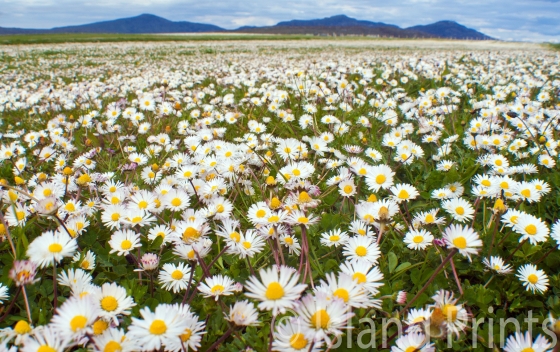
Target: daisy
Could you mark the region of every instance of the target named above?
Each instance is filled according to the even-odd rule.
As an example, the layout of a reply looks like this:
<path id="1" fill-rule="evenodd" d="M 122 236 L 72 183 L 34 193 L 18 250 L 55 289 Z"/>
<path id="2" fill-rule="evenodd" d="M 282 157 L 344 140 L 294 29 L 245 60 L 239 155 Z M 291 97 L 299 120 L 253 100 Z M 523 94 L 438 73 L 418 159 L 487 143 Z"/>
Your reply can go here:
<path id="1" fill-rule="evenodd" d="M 252 258 L 256 254 L 261 252 L 265 245 L 265 239 L 254 230 L 251 229 L 246 231 L 242 236 L 241 234 L 240 240 L 237 244 L 235 248 L 238 255 L 242 258 L 248 257 Z"/>
<path id="2" fill-rule="evenodd" d="M 375 192 L 379 191 L 380 188 L 386 189 L 390 188 L 393 184 L 393 180 L 395 174 L 389 166 L 385 165 L 379 165 L 375 166 L 372 166 L 366 176 L 365 180 L 367 185 L 369 189 Z"/>
<path id="3" fill-rule="evenodd" d="M 341 272 L 350 275 L 353 280 L 368 291 L 373 295 L 375 295 L 379 293 L 378 287 L 384 286 L 381 280 L 383 279 L 383 275 L 377 266 L 372 266 L 372 264 L 364 262 L 353 261 L 351 262 L 343 262 L 340 266 Z"/>
<path id="4" fill-rule="evenodd" d="M 56 328 L 57 332 L 66 339 L 75 338 L 87 332 L 91 326 L 97 318 L 99 314 L 99 309 L 90 297 L 87 296 L 83 298 L 72 297 L 65 301 L 63 305 L 57 309 L 56 314 L 51 321 L 52 326 Z"/>
<path id="5" fill-rule="evenodd" d="M 27 260 L 15 260 L 13 268 L 10 270 L 9 275 L 10 279 L 14 280 L 16 286 L 21 286 L 35 283 L 37 281 L 41 279 L 36 278 L 37 270 L 37 266 L 34 262 Z"/>
<path id="6" fill-rule="evenodd" d="M 93 344 L 95 345 L 98 351 L 112 351 L 131 352 L 136 351 L 140 349 L 134 340 L 128 338 L 122 329 L 111 328 L 104 330 L 101 334 L 97 334 L 92 337 Z"/>
<path id="7" fill-rule="evenodd" d="M 113 321 L 117 321 L 117 315 L 129 315 L 132 308 L 136 305 L 131 297 L 127 295 L 126 289 L 114 283 L 104 283 L 101 287 L 96 289 L 92 296 L 100 307 L 99 316 L 107 320 L 112 319 Z"/>
<path id="8" fill-rule="evenodd" d="M 187 193 L 181 190 L 173 189 L 165 195 L 163 203 L 167 209 L 169 209 L 172 211 L 179 211 L 184 209 L 188 207 L 190 203 L 189 197 Z"/>
<path id="9" fill-rule="evenodd" d="M 549 278 L 543 270 L 538 270 L 536 266 L 531 264 L 526 264 L 518 269 L 518 274 L 515 275 L 522 281 L 524 287 L 529 291 L 542 293 L 548 290 Z"/>
<path id="10" fill-rule="evenodd" d="M 140 238 L 140 234 L 136 233 L 131 230 L 121 230 L 114 232 L 109 241 L 108 242 L 111 248 L 110 254 L 117 252 L 118 256 L 127 255 L 137 247 L 141 247 Z"/>
<path id="11" fill-rule="evenodd" d="M 361 262 L 365 262 L 373 264 L 376 264 L 381 253 L 377 244 L 374 238 L 362 236 L 355 237 L 349 238 L 348 242 L 344 245 L 343 254 L 351 260 L 355 260 Z"/>
<path id="12" fill-rule="evenodd" d="M 163 265 L 162 269 L 159 274 L 159 282 L 162 286 L 163 289 L 177 293 L 187 288 L 188 284 L 189 277 L 191 269 L 188 265 L 181 263 L 176 265 L 174 264 L 168 263 Z"/>
<path id="13" fill-rule="evenodd" d="M 474 209 L 471 204 L 467 201 L 461 198 L 453 198 L 451 199 L 442 201 L 442 208 L 452 215 L 453 219 L 460 222 L 464 222 L 473 218 L 474 213 Z"/>
<path id="14" fill-rule="evenodd" d="M 62 337 L 57 329 L 52 325 L 47 325 L 40 329 L 36 329 L 23 340 L 23 346 L 21 349 L 22 352 L 53 351 L 64 351 L 68 346 L 69 340 Z"/>
<path id="15" fill-rule="evenodd" d="M 350 307 L 359 308 L 365 308 L 370 307 L 381 308 L 381 301 L 372 299 L 369 295 L 369 291 L 363 289 L 361 285 L 349 275 L 345 273 L 340 273 L 337 277 L 333 272 L 326 275 L 326 281 L 321 280 L 321 285 L 315 288 L 315 292 L 323 292 L 334 299 L 340 299 Z"/>
<path id="16" fill-rule="evenodd" d="M 289 252 L 289 254 L 293 254 L 297 256 L 299 256 L 301 248 L 301 245 L 299 244 L 299 240 L 294 236 L 287 234 L 285 234 L 280 236 L 280 243 L 284 244 L 288 248 Z"/>
<path id="17" fill-rule="evenodd" d="M 94 270 L 96 265 L 95 266 L 96 255 L 90 250 L 88 250 L 84 255 L 82 251 L 82 253 L 76 252 L 73 258 L 73 262 L 78 264 L 82 270 Z"/>
<path id="18" fill-rule="evenodd" d="M 433 235 L 429 232 L 423 229 L 418 230 L 412 229 L 405 235 L 404 242 L 409 249 L 419 250 L 419 249 L 423 250 L 432 244 L 433 239 L 434 239 Z"/>
<path id="19" fill-rule="evenodd" d="M 232 306 L 230 306 L 229 314 L 226 315 L 226 320 L 227 320 L 233 323 L 237 326 L 250 326 L 259 325 L 258 317 L 258 313 L 253 304 L 247 300 L 242 301 L 238 301 Z"/>
<path id="20" fill-rule="evenodd" d="M 132 322 L 128 329 L 128 338 L 134 341 L 140 346 L 142 351 L 148 351 L 159 350 L 163 344 L 164 347 L 171 342 L 175 342 L 180 344 L 180 335 L 182 335 L 188 326 L 188 322 L 179 315 L 177 309 L 171 305 L 159 304 L 153 313 L 147 306 L 139 311 L 143 319 L 132 318 Z"/>
<path id="21" fill-rule="evenodd" d="M 423 333 L 417 332 L 408 332 L 407 334 L 400 337 L 395 341 L 396 346 L 391 347 L 391 352 L 405 352 L 412 351 L 427 352 L 431 352 L 435 351 L 434 343 L 430 343 L 429 339 Z"/>
<path id="22" fill-rule="evenodd" d="M 415 215 L 414 220 L 419 222 L 425 225 L 438 224 L 442 224 L 446 221 L 445 220 L 444 218 L 438 218 L 437 215 L 439 209 L 433 209 L 425 212 L 421 212 Z"/>
<path id="23" fill-rule="evenodd" d="M 356 187 L 353 179 L 348 179 L 350 180 L 345 180 L 339 183 L 338 186 L 339 190 L 339 194 L 344 197 L 349 197 L 353 196 L 357 193 L 356 191 Z"/>
<path id="24" fill-rule="evenodd" d="M 72 257 L 77 247 L 76 240 L 71 238 L 67 233 L 59 232 L 46 231 L 40 236 L 34 239 L 29 245 L 27 251 L 27 255 L 31 261 L 37 264 L 41 268 L 47 267 L 61 261 L 65 257 Z"/>
<path id="25" fill-rule="evenodd" d="M 103 211 L 101 215 L 101 220 L 103 224 L 111 229 L 120 229 L 121 224 L 124 220 L 127 213 L 126 207 L 121 204 L 110 204 L 112 205 L 105 206 Z"/>
<path id="26" fill-rule="evenodd" d="M 320 240 L 321 244 L 328 247 L 332 247 L 333 246 L 338 247 L 345 244 L 347 241 L 349 237 L 347 233 L 338 229 L 334 229 L 332 230 L 321 234 L 321 238 Z"/>
<path id="27" fill-rule="evenodd" d="M 410 309 L 406 318 L 405 323 L 408 327 L 407 331 L 412 332 L 421 332 L 423 327 L 417 325 L 423 325 L 431 319 L 432 313 L 432 309 L 428 308 L 420 308 L 418 309 Z"/>
<path id="28" fill-rule="evenodd" d="M 205 283 L 200 283 L 198 290 L 202 293 L 204 297 L 214 297 L 217 302 L 219 296 L 227 296 L 233 294 L 234 282 L 232 279 L 227 276 L 219 275 L 215 275 L 205 279 Z"/>
<path id="29" fill-rule="evenodd" d="M 258 306 L 260 310 L 272 310 L 272 314 L 285 313 L 287 309 L 293 308 L 296 302 L 307 286 L 303 284 L 298 284 L 299 276 L 292 268 L 285 266 L 268 268 L 259 270 L 260 282 L 255 276 L 251 276 L 249 280 L 245 285 L 248 291 L 245 296 L 261 301 Z"/>
<path id="30" fill-rule="evenodd" d="M 272 351 L 299 352 L 317 352 L 322 351 L 322 341 L 315 341 L 315 333 L 313 329 L 309 328 L 301 317 L 292 317 L 288 320 L 277 325 L 272 346 Z"/>
<path id="31" fill-rule="evenodd" d="M 390 192 L 392 193 L 393 197 L 394 200 L 398 203 L 405 201 L 408 201 L 416 198 L 419 194 L 419 193 L 414 186 L 407 184 L 398 184 L 390 188 Z"/>
<path id="32" fill-rule="evenodd" d="M 342 336 L 342 331 L 346 326 L 347 321 L 354 315 L 348 311 L 348 307 L 343 300 L 337 299 L 335 300 L 329 299 L 328 295 L 322 292 L 317 292 L 314 296 L 309 294 L 303 297 L 296 308 L 297 315 L 301 317 L 305 325 L 313 331 L 314 341 L 324 340 L 329 346 L 332 341 L 330 335 L 337 337 Z"/>
<path id="33" fill-rule="evenodd" d="M 492 270 L 499 274 L 507 274 L 511 273 L 512 269 L 511 265 L 507 264 L 508 265 L 504 265 L 504 262 L 502 258 L 498 256 L 492 256 L 489 258 L 484 258 L 483 260 L 483 264 L 490 270 Z"/>
<path id="34" fill-rule="evenodd" d="M 538 243 L 546 241 L 548 237 L 550 231 L 546 223 L 539 218 L 533 216 L 529 214 L 524 213 L 519 216 L 516 224 L 513 226 L 513 230 L 518 233 L 522 235 L 519 240 L 520 243 L 525 240 L 529 240 L 532 245 L 536 245 Z"/>
<path id="35" fill-rule="evenodd" d="M 477 247 L 481 247 L 483 243 L 479 238 L 478 234 L 471 228 L 467 226 L 455 225 L 453 224 L 446 228 L 443 234 L 443 238 L 449 248 L 455 248 L 463 255 L 468 257 L 471 262 L 471 254 L 477 254 L 479 250 Z"/>
<path id="36" fill-rule="evenodd" d="M 504 349 L 505 352 L 527 352 L 531 351 L 536 352 L 541 352 L 548 351 L 552 346 L 548 339 L 541 335 L 537 336 L 537 337 L 533 342 L 530 332 L 526 332 L 524 336 L 520 332 L 516 332 L 515 335 L 509 336 L 506 342 Z"/>
<path id="37" fill-rule="evenodd" d="M 454 299 L 452 292 L 440 290 L 431 298 L 436 302 L 432 305 L 433 311 L 430 320 L 432 324 L 445 327 L 447 331 L 455 333 L 458 337 L 460 332 L 466 328 L 466 323 L 468 320 L 468 313 L 462 304 L 457 304 L 457 299 Z"/>
<path id="38" fill-rule="evenodd" d="M 313 214 L 308 214 L 306 215 L 303 211 L 299 210 L 294 210 L 296 211 L 293 211 L 287 216 L 286 221 L 288 224 L 295 225 L 301 225 L 306 227 L 307 228 L 311 225 L 315 224 L 315 223 L 319 222 L 319 218 L 312 215 Z"/>
<path id="39" fill-rule="evenodd" d="M 175 304 L 171 306 L 179 313 L 179 318 L 186 324 L 186 328 L 180 336 L 178 340 L 176 339 L 165 341 L 167 350 L 177 352 L 191 349 L 195 351 L 199 349 L 201 345 L 202 335 L 206 333 L 205 329 L 205 323 L 198 320 L 198 316 L 192 313 L 188 305 L 183 305 Z"/>

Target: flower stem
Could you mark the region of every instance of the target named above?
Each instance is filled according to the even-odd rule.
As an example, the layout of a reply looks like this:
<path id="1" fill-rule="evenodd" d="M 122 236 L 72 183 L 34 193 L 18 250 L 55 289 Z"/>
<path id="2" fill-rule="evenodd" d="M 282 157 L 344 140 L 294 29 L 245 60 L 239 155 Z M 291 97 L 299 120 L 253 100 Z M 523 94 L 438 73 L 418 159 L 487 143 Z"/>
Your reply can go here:
<path id="1" fill-rule="evenodd" d="M 407 304 L 401 311 L 400 313 L 401 315 L 405 313 L 408 309 L 420 296 L 427 288 L 435 278 L 437 275 L 452 258 L 457 252 L 457 248 L 453 248 L 449 253 L 448 255 L 435 270 L 434 272 L 429 279 L 420 290 Z"/>

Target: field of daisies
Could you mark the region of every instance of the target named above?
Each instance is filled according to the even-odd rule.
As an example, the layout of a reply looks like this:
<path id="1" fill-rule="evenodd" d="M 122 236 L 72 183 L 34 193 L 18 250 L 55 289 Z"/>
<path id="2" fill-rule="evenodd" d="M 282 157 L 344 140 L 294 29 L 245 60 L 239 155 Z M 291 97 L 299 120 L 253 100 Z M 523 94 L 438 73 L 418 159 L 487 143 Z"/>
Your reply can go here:
<path id="1" fill-rule="evenodd" d="M 0 48 L 0 351 L 56 352 L 61 351 L 334 351 L 379 350 L 402 352 L 447 350 L 527 352 L 556 351 L 560 319 L 560 177 L 557 164 L 560 135 L 560 55 L 554 51 L 385 49 L 379 48 L 257 42 L 220 44 L 97 44 Z"/>

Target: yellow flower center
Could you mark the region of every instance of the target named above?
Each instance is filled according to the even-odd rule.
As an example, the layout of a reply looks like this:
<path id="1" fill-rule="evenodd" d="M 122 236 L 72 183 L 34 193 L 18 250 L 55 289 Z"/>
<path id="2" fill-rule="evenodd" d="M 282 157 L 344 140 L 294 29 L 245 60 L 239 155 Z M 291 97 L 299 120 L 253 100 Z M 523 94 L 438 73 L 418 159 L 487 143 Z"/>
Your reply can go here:
<path id="1" fill-rule="evenodd" d="M 127 250 L 131 248 L 132 246 L 132 242 L 129 240 L 124 240 L 123 242 L 122 240 L 121 247 L 123 250 Z"/>
<path id="2" fill-rule="evenodd" d="M 292 238 L 291 237 L 287 237 L 283 240 L 289 245 L 293 245 L 294 242 Z"/>
<path id="3" fill-rule="evenodd" d="M 533 274 L 530 274 L 527 278 L 527 279 L 530 283 L 534 285 L 535 284 L 538 282 L 538 278 L 537 275 Z"/>
<path id="4" fill-rule="evenodd" d="M 298 220 L 298 222 L 304 224 L 308 223 L 309 219 L 306 217 L 299 217 Z"/>
<path id="5" fill-rule="evenodd" d="M 404 189 L 400 191 L 398 195 L 398 198 L 403 199 L 408 199 L 410 195 L 409 194 L 406 190 L 405 191 Z"/>
<path id="6" fill-rule="evenodd" d="M 94 335 L 99 335 L 103 333 L 108 327 L 108 323 L 106 321 L 102 320 L 97 320 L 93 325 L 93 331 Z"/>
<path id="7" fill-rule="evenodd" d="M 330 317 L 326 310 L 324 309 L 320 309 L 313 314 L 310 320 L 311 326 L 315 329 L 327 329 L 329 325 L 330 321 Z"/>
<path id="8" fill-rule="evenodd" d="M 458 311 L 458 307 L 452 304 L 447 304 L 442 307 L 442 312 L 448 321 L 454 321 L 456 320 Z"/>
<path id="9" fill-rule="evenodd" d="M 312 199 L 307 192 L 304 191 L 299 194 L 298 199 L 299 203 L 307 203 L 312 201 Z"/>
<path id="10" fill-rule="evenodd" d="M 160 335 L 164 334 L 167 330 L 167 327 L 164 321 L 159 319 L 155 319 L 151 324 L 149 330 L 150 333 L 154 335 Z"/>
<path id="11" fill-rule="evenodd" d="M 182 271 L 178 270 L 175 270 L 171 275 L 171 277 L 175 280 L 181 280 L 183 277 L 184 276 Z"/>
<path id="12" fill-rule="evenodd" d="M 414 236 L 413 241 L 414 243 L 418 244 L 422 242 L 423 242 L 424 239 L 423 236 L 417 235 L 418 236 Z"/>
<path id="13" fill-rule="evenodd" d="M 22 211 L 16 211 L 16 216 L 18 221 L 20 221 L 24 219 L 25 217 L 25 213 Z"/>
<path id="14" fill-rule="evenodd" d="M 522 349 L 521 352 L 535 352 L 535 351 L 532 347 L 529 347 Z"/>
<path id="15" fill-rule="evenodd" d="M 274 215 L 272 216 L 268 219 L 269 224 L 270 223 L 273 223 L 278 222 L 280 218 L 278 216 Z"/>
<path id="16" fill-rule="evenodd" d="M 336 235 L 333 235 L 329 237 L 329 239 L 331 242 L 335 242 L 339 241 L 340 237 Z"/>
<path id="17" fill-rule="evenodd" d="M 120 214 L 116 213 L 115 213 L 111 215 L 111 220 L 114 221 L 118 221 L 120 217 Z"/>
<path id="18" fill-rule="evenodd" d="M 491 186 L 491 182 L 488 180 L 483 180 L 481 183 L 482 185 L 486 187 L 490 187 Z"/>
<path id="19" fill-rule="evenodd" d="M 196 229 L 192 227 L 188 227 L 183 233 L 183 240 L 187 242 L 190 240 L 197 239 L 199 236 L 200 238 L 200 232 L 196 230 Z"/>
<path id="20" fill-rule="evenodd" d="M 214 285 L 211 289 L 211 293 L 214 294 L 221 294 L 224 290 L 225 289 L 224 286 L 217 284 L 219 285 Z"/>
<path id="21" fill-rule="evenodd" d="M 344 300 L 344 302 L 348 302 L 349 298 L 349 293 L 346 289 L 342 288 L 339 288 L 333 292 L 333 296 L 340 298 Z"/>
<path id="22" fill-rule="evenodd" d="M 381 174 L 377 176 L 376 176 L 375 180 L 377 184 L 383 184 L 386 180 L 386 176 Z"/>
<path id="23" fill-rule="evenodd" d="M 251 247 L 251 242 L 246 241 L 242 243 L 243 247 L 247 249 L 250 249 Z"/>
<path id="24" fill-rule="evenodd" d="M 260 209 L 256 212 L 256 216 L 259 218 L 263 218 L 266 215 L 266 211 L 262 209 Z"/>
<path id="25" fill-rule="evenodd" d="M 84 328 L 86 328 L 85 327 L 87 323 L 87 319 L 86 317 L 81 315 L 76 315 L 70 322 L 70 326 L 73 332 L 75 332 Z"/>
<path id="26" fill-rule="evenodd" d="M 48 248 L 51 253 L 59 253 L 61 252 L 63 248 L 60 244 L 56 243 L 50 244 Z"/>
<path id="27" fill-rule="evenodd" d="M 187 328 L 184 333 L 180 335 L 181 341 L 184 342 L 188 341 L 192 335 L 192 331 L 191 330 Z"/>
<path id="28" fill-rule="evenodd" d="M 23 320 L 19 320 L 14 327 L 14 331 L 18 334 L 20 335 L 29 333 L 32 329 L 29 324 L 25 321 Z"/>
<path id="29" fill-rule="evenodd" d="M 88 269 L 90 265 L 89 261 L 85 260 L 84 259 L 80 265 L 82 269 L 86 269 L 86 270 Z"/>
<path id="30" fill-rule="evenodd" d="M 517 224 L 518 220 L 519 217 L 517 216 L 512 216 L 510 219 L 511 222 L 515 224 Z"/>
<path id="31" fill-rule="evenodd" d="M 460 206 L 458 206 L 455 210 L 458 215 L 463 215 L 465 212 L 464 208 Z"/>
<path id="32" fill-rule="evenodd" d="M 103 352 L 115 352 L 120 351 L 122 350 L 122 346 L 117 341 L 111 340 L 106 344 L 104 349 Z"/>
<path id="33" fill-rule="evenodd" d="M 535 225 L 531 224 L 529 224 L 529 225 L 525 227 L 525 231 L 530 235 L 535 235 L 537 232 L 537 227 Z"/>
<path id="34" fill-rule="evenodd" d="M 148 202 L 147 202 L 144 200 L 143 200 L 138 203 L 138 207 L 141 209 L 146 209 L 148 206 Z"/>
<path id="35" fill-rule="evenodd" d="M 363 273 L 357 272 L 353 274 L 352 278 L 353 280 L 357 280 L 357 282 L 361 284 L 366 282 L 367 281 L 367 277 Z"/>
<path id="36" fill-rule="evenodd" d="M 355 253 L 359 256 L 362 257 L 366 255 L 367 253 L 367 249 L 363 246 L 359 246 L 355 249 Z"/>
<path id="37" fill-rule="evenodd" d="M 414 346 L 410 346 L 408 347 L 403 351 L 406 352 L 414 352 L 419 350 L 418 347 Z"/>
<path id="38" fill-rule="evenodd" d="M 435 220 L 434 216 L 432 214 L 428 214 L 425 218 L 425 223 L 429 224 L 434 222 Z"/>
<path id="39" fill-rule="evenodd" d="M 175 207 L 177 207 L 181 205 L 182 203 L 180 199 L 178 198 L 174 198 L 171 202 L 171 204 Z"/>
<path id="40" fill-rule="evenodd" d="M 116 310 L 118 307 L 118 302 L 115 297 L 111 296 L 105 296 L 101 301 L 101 306 L 105 311 L 109 311 L 110 312 Z"/>
<path id="41" fill-rule="evenodd" d="M 273 282 L 268 285 L 265 295 L 267 299 L 272 300 L 277 300 L 283 297 L 284 297 L 284 290 L 281 284 L 277 282 Z"/>
<path id="42" fill-rule="evenodd" d="M 290 339 L 290 345 L 293 349 L 298 350 L 305 348 L 307 346 L 308 342 L 304 335 L 301 333 L 295 333 Z"/>
<path id="43" fill-rule="evenodd" d="M 41 345 L 37 350 L 37 352 L 55 352 L 57 351 L 53 348 L 47 345 Z"/>
<path id="44" fill-rule="evenodd" d="M 463 237 L 458 237 L 453 240 L 453 245 L 459 249 L 464 249 L 467 247 L 467 243 L 465 238 Z"/>

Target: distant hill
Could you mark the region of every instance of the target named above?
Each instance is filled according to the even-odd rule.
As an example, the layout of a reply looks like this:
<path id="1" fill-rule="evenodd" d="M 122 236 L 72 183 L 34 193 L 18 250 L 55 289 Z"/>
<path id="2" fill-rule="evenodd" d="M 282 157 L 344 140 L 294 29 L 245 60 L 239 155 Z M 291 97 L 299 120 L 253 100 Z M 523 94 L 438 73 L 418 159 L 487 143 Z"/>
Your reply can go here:
<path id="1" fill-rule="evenodd" d="M 279 22 L 276 27 L 284 26 L 299 27 L 326 26 L 345 27 L 349 26 L 354 27 L 364 26 L 365 27 L 385 27 L 400 28 L 394 25 L 378 22 L 374 22 L 362 20 L 358 20 L 344 15 L 337 15 L 330 17 L 321 19 L 303 20 L 295 20 Z"/>
<path id="2" fill-rule="evenodd" d="M 427 25 L 419 25 L 411 27 L 405 29 L 410 30 L 418 31 L 434 35 L 435 36 L 443 38 L 462 39 L 481 40 L 485 40 L 494 39 L 473 29 L 468 28 L 464 26 L 453 21 L 440 21 L 435 23 Z"/>
<path id="3" fill-rule="evenodd" d="M 481 33 L 452 21 L 441 21 L 433 24 L 416 26 L 403 29 L 395 25 L 356 19 L 343 15 L 338 15 L 321 19 L 284 21 L 272 26 L 259 27 L 255 26 L 244 26 L 227 32 L 262 33 L 269 34 L 310 34 L 324 36 L 356 35 L 403 38 L 445 38 L 486 40 L 491 38 Z M 117 33 L 126 34 L 216 32 L 226 32 L 226 30 L 216 25 L 180 21 L 176 22 L 150 14 L 144 14 L 134 17 L 124 18 L 81 25 L 60 27 L 49 29 L 0 28 L 0 35 L 25 34 L 74 33 Z"/>
<path id="4" fill-rule="evenodd" d="M 424 26 L 416 26 L 403 29 L 395 25 L 378 22 L 374 22 L 354 19 L 345 15 L 338 15 L 321 19 L 283 21 L 273 26 L 261 27 L 241 27 L 234 31 L 249 33 L 286 34 L 342 35 L 364 35 L 386 37 L 409 38 L 445 38 L 486 40 L 491 38 L 481 33 L 452 21 L 443 21 Z"/>
<path id="5" fill-rule="evenodd" d="M 347 35 L 370 36 L 404 38 L 430 38 L 435 36 L 418 31 L 406 30 L 392 26 L 381 26 L 377 27 L 361 26 L 338 26 L 334 25 L 328 26 L 315 25 L 311 26 L 284 26 L 279 26 L 243 28 L 235 30 L 236 32 L 249 33 L 276 34 L 308 34 L 320 36 L 343 36 Z"/>
<path id="6" fill-rule="evenodd" d="M 49 30 L 54 33 L 124 33 L 128 34 L 139 33 L 171 33 L 194 32 L 204 32 L 223 31 L 223 28 L 214 25 L 189 22 L 183 21 L 179 22 L 175 22 L 150 14 L 143 14 L 136 17 L 126 18 L 109 21 L 98 22 L 89 24 L 74 26 L 59 27 Z"/>

